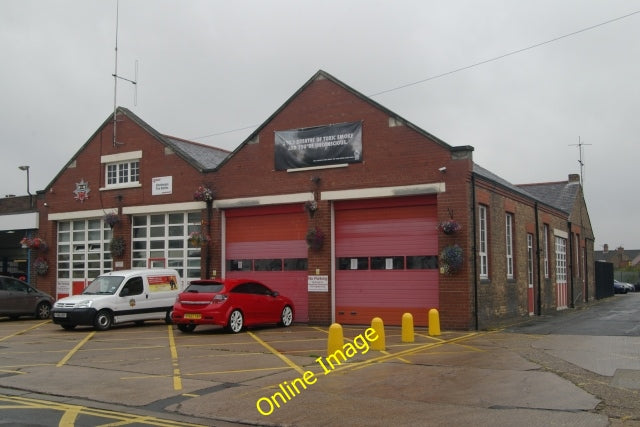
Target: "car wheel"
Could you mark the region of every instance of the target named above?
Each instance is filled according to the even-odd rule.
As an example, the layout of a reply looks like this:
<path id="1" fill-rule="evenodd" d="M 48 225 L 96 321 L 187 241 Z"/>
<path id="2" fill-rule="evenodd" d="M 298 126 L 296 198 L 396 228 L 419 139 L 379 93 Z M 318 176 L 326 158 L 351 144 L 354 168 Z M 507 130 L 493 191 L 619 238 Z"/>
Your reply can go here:
<path id="1" fill-rule="evenodd" d="M 37 306 L 36 311 L 36 318 L 43 320 L 49 318 L 51 314 L 51 307 L 48 303 L 44 302 L 42 302 Z"/>
<path id="2" fill-rule="evenodd" d="M 281 318 L 280 325 L 284 327 L 287 327 L 291 325 L 293 321 L 293 312 L 290 306 L 286 305 L 283 309 L 281 314 Z"/>
<path id="3" fill-rule="evenodd" d="M 190 333 L 194 331 L 197 325 L 193 324 L 177 324 L 177 328 L 182 332 L 186 333 Z"/>
<path id="4" fill-rule="evenodd" d="M 97 330 L 104 331 L 108 330 L 111 327 L 113 320 L 111 313 L 107 310 L 100 310 L 97 314 L 94 320 L 94 326 Z"/>
<path id="5" fill-rule="evenodd" d="M 72 324 L 63 324 L 65 325 L 61 325 L 63 329 L 68 330 L 73 330 L 78 325 Z"/>
<path id="6" fill-rule="evenodd" d="M 238 310 L 234 310 L 230 315 L 229 317 L 228 328 L 231 332 L 235 333 L 239 333 L 242 330 L 243 326 L 243 316 L 242 312 Z"/>

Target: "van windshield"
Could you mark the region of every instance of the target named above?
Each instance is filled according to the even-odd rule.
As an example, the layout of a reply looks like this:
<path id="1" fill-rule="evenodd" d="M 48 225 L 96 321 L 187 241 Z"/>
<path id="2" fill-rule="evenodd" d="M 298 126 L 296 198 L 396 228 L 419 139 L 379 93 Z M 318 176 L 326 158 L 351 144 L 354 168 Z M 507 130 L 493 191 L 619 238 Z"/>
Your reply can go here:
<path id="1" fill-rule="evenodd" d="M 119 286 L 122 282 L 124 278 L 123 276 L 101 276 L 92 281 L 89 286 L 81 293 L 85 295 L 108 294 L 115 294 Z"/>

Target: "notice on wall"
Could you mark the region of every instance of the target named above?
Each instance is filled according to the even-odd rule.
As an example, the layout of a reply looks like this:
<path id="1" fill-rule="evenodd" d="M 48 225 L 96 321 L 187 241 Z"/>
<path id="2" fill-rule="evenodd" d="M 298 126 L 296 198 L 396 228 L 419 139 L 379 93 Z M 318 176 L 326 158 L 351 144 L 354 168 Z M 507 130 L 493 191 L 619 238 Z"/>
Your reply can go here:
<path id="1" fill-rule="evenodd" d="M 156 177 L 152 178 L 152 196 L 161 195 L 165 195 L 172 194 L 172 176 L 166 176 L 164 177 Z"/>
<path id="2" fill-rule="evenodd" d="M 328 288 L 329 280 L 327 275 L 309 275 L 308 278 L 308 292 L 328 292 Z"/>
<path id="3" fill-rule="evenodd" d="M 349 163 L 362 162 L 362 121 L 336 124 L 289 130 L 275 132 L 275 169 L 280 170 Z"/>

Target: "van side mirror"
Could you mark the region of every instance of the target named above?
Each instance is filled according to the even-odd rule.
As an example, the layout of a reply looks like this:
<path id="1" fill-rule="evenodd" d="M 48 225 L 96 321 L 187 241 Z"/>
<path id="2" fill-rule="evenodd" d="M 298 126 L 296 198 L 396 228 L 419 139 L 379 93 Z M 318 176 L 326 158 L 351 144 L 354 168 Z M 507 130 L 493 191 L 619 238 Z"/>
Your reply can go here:
<path id="1" fill-rule="evenodd" d="M 123 297 L 127 296 L 129 293 L 129 289 L 125 287 L 125 289 L 124 287 L 120 293 L 120 296 Z"/>

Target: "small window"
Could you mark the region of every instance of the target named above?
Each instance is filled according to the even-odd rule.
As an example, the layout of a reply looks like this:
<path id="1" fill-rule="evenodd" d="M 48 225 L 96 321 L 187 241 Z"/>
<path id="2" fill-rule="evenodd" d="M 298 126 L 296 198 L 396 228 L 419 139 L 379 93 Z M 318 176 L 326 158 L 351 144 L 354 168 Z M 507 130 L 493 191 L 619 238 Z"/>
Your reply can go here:
<path id="1" fill-rule="evenodd" d="M 284 271 L 304 271 L 308 270 L 308 262 L 307 258 L 291 258 L 287 259 L 284 259 Z"/>
<path id="2" fill-rule="evenodd" d="M 106 179 L 107 187 L 112 186 L 120 186 L 130 184 L 138 184 L 140 171 L 139 160 L 135 160 L 115 163 L 110 163 L 106 165 Z"/>
<path id="3" fill-rule="evenodd" d="M 251 271 L 251 264 L 252 264 L 250 259 L 234 259 L 232 260 L 228 260 L 227 263 L 227 270 L 230 271 Z"/>
<path id="4" fill-rule="evenodd" d="M 371 257 L 371 270 L 404 270 L 404 256 L 390 256 L 388 257 Z"/>
<path id="5" fill-rule="evenodd" d="M 368 257 L 344 257 L 338 259 L 338 270 L 366 270 L 369 268 L 368 263 Z"/>
<path id="6" fill-rule="evenodd" d="M 437 256 L 428 256 L 406 256 L 406 267 L 408 270 L 431 269 L 438 269 Z"/>
<path id="7" fill-rule="evenodd" d="M 254 262 L 254 271 L 282 271 L 282 259 L 255 259 Z"/>

